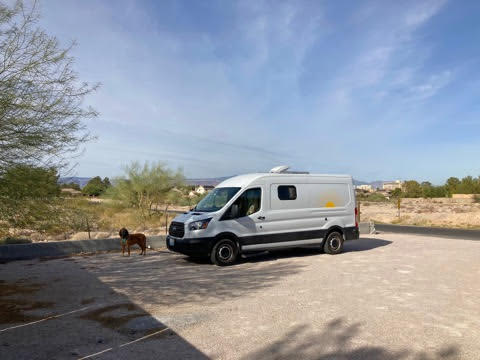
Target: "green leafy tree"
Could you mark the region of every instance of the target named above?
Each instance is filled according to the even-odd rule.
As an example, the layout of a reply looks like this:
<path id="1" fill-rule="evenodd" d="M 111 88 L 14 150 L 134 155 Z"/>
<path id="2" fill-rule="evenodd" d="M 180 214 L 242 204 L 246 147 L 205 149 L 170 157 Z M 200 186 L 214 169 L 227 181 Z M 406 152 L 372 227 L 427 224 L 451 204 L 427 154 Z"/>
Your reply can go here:
<path id="1" fill-rule="evenodd" d="M 60 187 L 58 183 L 58 179 L 59 177 L 55 168 L 47 168 L 24 165 L 18 165 L 8 169 L 8 170 L 0 179 L 0 193 L 5 196 L 18 200 L 29 198 L 46 199 L 58 196 L 60 192 Z"/>
<path id="2" fill-rule="evenodd" d="M 394 198 L 398 198 L 403 196 L 403 193 L 401 189 L 399 188 L 394 189 L 391 193 L 391 197 Z"/>
<path id="3" fill-rule="evenodd" d="M 115 185 L 111 187 L 108 193 L 112 198 L 122 201 L 138 209 L 144 221 L 154 213 L 158 208 L 162 204 L 167 206 L 172 203 L 172 199 L 180 197 L 180 195 L 170 193 L 175 189 L 184 185 L 184 177 L 182 171 L 179 170 L 175 172 L 167 168 L 162 163 L 157 163 L 140 165 L 137 161 L 125 167 L 126 176 L 115 180 Z"/>
<path id="4" fill-rule="evenodd" d="M 467 176 L 463 178 L 462 179 L 457 187 L 457 191 L 455 192 L 462 194 L 473 194 L 475 191 L 476 186 L 476 182 L 474 178 L 471 176 Z"/>
<path id="5" fill-rule="evenodd" d="M 446 182 L 446 184 L 445 185 L 448 192 L 450 194 L 456 193 L 460 184 L 460 180 L 458 178 L 454 177 L 450 177 Z"/>
<path id="6" fill-rule="evenodd" d="M 58 168 L 66 164 L 67 157 L 77 153 L 83 143 L 91 138 L 82 120 L 97 117 L 96 110 L 82 106 L 86 96 L 98 87 L 80 81 L 73 69 L 73 59 L 70 55 L 74 43 L 62 49 L 56 38 L 48 35 L 38 27 L 39 15 L 34 1 L 32 7 L 26 7 L 22 1 L 18 1 L 11 7 L 0 1 L 0 173 L 5 172 L 8 168 L 19 164 L 34 165 L 40 164 L 44 167 L 54 166 Z"/>
<path id="7" fill-rule="evenodd" d="M 433 185 L 429 182 L 427 181 L 425 181 L 421 183 L 422 192 L 422 196 L 425 198 L 429 198 L 433 197 L 433 193 L 434 189 Z"/>
<path id="8" fill-rule="evenodd" d="M 434 186 L 432 190 L 432 197 L 448 197 L 448 192 L 445 186 Z"/>
<path id="9" fill-rule="evenodd" d="M 57 202 L 60 191 L 57 170 L 53 168 L 48 168 L 36 167 L 25 165 L 17 165 L 10 168 L 0 176 L 0 215 L 1 223 L 12 228 L 28 228 L 38 230 L 45 230 L 53 226 L 58 214 Z"/>
<path id="10" fill-rule="evenodd" d="M 98 176 L 97 176 L 93 178 L 89 180 L 89 181 L 82 190 L 83 193 L 89 196 L 99 196 L 103 194 L 107 189 L 109 186 Z M 110 184 L 108 178 L 104 178 L 108 181 L 108 184 Z"/>
<path id="11" fill-rule="evenodd" d="M 421 185 L 424 199 L 425 198 L 447 197 L 447 194 L 446 187 L 444 186 L 435 186 L 433 185 L 429 182 L 422 182 Z"/>
<path id="12" fill-rule="evenodd" d="M 407 181 L 404 183 L 404 187 L 405 197 L 410 198 L 417 198 L 422 196 L 423 194 L 422 188 L 420 184 L 416 181 L 414 180 L 409 180 L 411 181 Z"/>
<path id="13" fill-rule="evenodd" d="M 108 177 L 106 177 L 103 179 L 103 183 L 106 189 L 112 186 L 112 185 Z"/>

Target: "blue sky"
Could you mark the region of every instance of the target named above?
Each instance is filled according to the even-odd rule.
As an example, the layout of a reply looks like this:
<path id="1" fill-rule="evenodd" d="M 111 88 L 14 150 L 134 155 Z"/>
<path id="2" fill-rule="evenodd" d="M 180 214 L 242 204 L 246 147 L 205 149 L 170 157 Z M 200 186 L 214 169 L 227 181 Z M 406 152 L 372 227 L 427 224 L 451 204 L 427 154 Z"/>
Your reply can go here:
<path id="1" fill-rule="evenodd" d="M 100 111 L 100 116 L 86 125 L 99 139 L 87 145 L 76 169 L 78 176 L 113 176 L 122 174 L 122 166 L 132 161 L 162 161 L 172 168 L 182 167 L 187 177 L 212 177 L 267 170 L 276 165 L 288 164 L 296 169 L 328 173 L 348 173 L 361 180 L 414 179 L 443 183 L 448 176 L 480 175 L 480 21 L 480 2 L 476 1 L 204 1 L 145 1 L 49 0 L 41 2 L 42 26 L 64 44 L 76 39 L 76 68 L 82 80 L 102 83 L 102 87 L 85 101 Z"/>

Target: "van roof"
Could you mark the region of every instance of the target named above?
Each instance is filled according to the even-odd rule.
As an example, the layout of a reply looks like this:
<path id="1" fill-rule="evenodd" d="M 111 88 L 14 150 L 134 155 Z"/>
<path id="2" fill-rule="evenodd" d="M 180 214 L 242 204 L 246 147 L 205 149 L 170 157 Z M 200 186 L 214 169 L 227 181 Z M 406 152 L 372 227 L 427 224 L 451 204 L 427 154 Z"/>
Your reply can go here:
<path id="1" fill-rule="evenodd" d="M 272 173 L 254 173 L 250 174 L 247 174 L 235 176 L 225 180 L 216 186 L 219 187 L 242 187 L 246 186 L 259 179 L 265 177 L 277 177 L 286 178 L 290 177 L 297 178 L 326 177 L 339 178 L 344 178 L 352 179 L 351 175 L 339 174 L 306 174 Z"/>

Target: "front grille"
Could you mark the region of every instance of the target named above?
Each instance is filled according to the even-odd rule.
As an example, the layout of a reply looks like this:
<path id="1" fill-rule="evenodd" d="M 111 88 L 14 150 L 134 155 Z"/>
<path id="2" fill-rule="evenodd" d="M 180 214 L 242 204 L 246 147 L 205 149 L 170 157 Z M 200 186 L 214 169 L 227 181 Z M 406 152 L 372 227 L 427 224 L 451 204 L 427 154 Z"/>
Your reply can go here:
<path id="1" fill-rule="evenodd" d="M 174 222 L 172 221 L 169 228 L 169 235 L 180 238 L 183 238 L 185 232 L 185 228 L 184 223 L 178 222 Z"/>

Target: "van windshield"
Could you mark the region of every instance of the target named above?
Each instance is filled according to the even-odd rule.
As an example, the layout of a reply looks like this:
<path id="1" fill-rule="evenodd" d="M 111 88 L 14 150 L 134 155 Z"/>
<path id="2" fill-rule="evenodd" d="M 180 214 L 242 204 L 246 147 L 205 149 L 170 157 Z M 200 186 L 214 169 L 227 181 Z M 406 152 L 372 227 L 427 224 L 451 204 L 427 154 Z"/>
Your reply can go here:
<path id="1" fill-rule="evenodd" d="M 217 211 L 224 207 L 228 202 L 240 189 L 240 187 L 223 187 L 221 188 L 216 188 L 210 192 L 207 196 L 198 203 L 194 210 L 201 212 L 212 212 Z"/>

